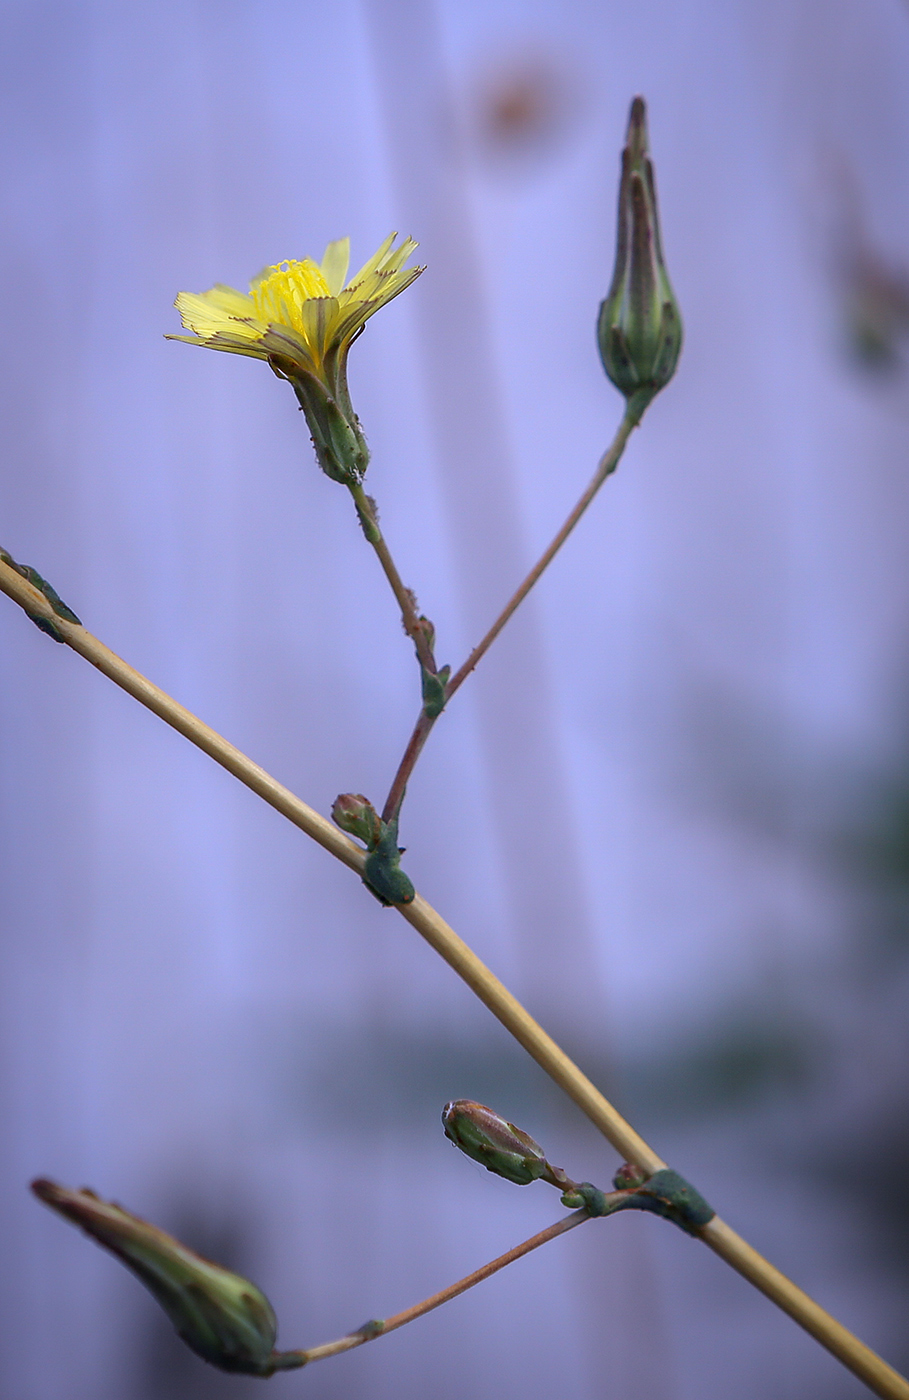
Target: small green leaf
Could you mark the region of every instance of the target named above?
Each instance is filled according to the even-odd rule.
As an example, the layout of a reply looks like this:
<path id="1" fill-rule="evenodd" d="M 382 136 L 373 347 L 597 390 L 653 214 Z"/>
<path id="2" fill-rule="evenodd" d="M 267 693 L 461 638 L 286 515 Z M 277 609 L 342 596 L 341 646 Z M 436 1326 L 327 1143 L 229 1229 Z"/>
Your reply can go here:
<path id="1" fill-rule="evenodd" d="M 383 825 L 382 834 L 374 849 L 367 855 L 364 867 L 363 881 L 375 896 L 385 905 L 407 904 L 413 901 L 416 891 L 410 879 L 400 867 L 400 857 L 404 850 L 397 845 L 397 819 Z"/>
<path id="2" fill-rule="evenodd" d="M 445 708 L 446 700 L 446 687 L 452 668 L 448 665 L 441 668 L 438 673 L 434 674 L 421 665 L 423 708 L 427 718 L 434 719 L 438 717 Z"/>

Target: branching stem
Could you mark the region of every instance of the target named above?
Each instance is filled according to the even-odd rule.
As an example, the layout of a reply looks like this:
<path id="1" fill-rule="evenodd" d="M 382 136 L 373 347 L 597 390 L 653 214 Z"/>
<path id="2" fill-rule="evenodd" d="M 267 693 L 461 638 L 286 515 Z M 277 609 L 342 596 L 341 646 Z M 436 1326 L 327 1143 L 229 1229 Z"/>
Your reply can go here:
<path id="1" fill-rule="evenodd" d="M 548 547 L 518 588 L 482 639 L 446 685 L 446 703 L 460 687 L 498 636 L 568 538 L 607 478 L 616 468 L 632 431 L 640 420 L 626 412 L 611 444 L 601 458 L 591 482 Z M 383 819 L 387 821 L 399 813 L 409 779 L 438 716 L 431 717 L 422 710 L 400 763 L 383 810 Z"/>
<path id="2" fill-rule="evenodd" d="M 224 738 L 120 658 L 83 627 L 65 620 L 53 610 L 46 596 L 0 558 L 0 588 L 30 616 L 38 616 L 53 624 L 66 643 L 114 682 L 202 750 L 347 866 L 362 876 L 366 854 L 354 842 Z M 410 904 L 396 906 L 398 911 L 444 959 L 550 1077 L 572 1099 L 624 1159 L 654 1173 L 666 1165 L 437 912 L 418 894 Z M 701 1240 L 791 1317 L 884 1400 L 909 1400 L 909 1383 L 716 1216 L 700 1232 Z"/>

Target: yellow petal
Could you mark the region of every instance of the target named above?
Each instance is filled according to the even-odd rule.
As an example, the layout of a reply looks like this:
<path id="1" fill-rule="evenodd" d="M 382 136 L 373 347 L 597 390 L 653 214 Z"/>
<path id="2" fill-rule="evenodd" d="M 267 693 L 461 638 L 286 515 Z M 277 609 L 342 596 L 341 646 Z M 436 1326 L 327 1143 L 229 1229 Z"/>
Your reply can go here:
<path id="1" fill-rule="evenodd" d="M 266 329 L 258 343 L 267 356 L 272 354 L 301 365 L 308 370 L 314 370 L 315 365 L 310 347 L 303 336 L 291 327 L 274 323 Z"/>
<path id="2" fill-rule="evenodd" d="M 303 303 L 300 309 L 304 338 L 315 356 L 321 359 L 324 355 L 330 331 L 337 312 L 338 302 L 333 298 L 311 298 Z"/>
<path id="3" fill-rule="evenodd" d="M 263 327 L 250 319 L 254 314 L 254 307 L 251 299 L 228 288 L 214 288 L 210 292 L 201 294 L 182 292 L 178 294 L 175 304 L 181 315 L 184 326 L 203 336 L 208 336 L 220 329 L 230 329 L 242 338 L 253 339 L 260 335 Z M 224 297 L 224 292 L 231 292 L 231 297 Z"/>
<path id="4" fill-rule="evenodd" d="M 210 303 L 231 316 L 243 318 L 248 318 L 255 315 L 254 303 L 251 297 L 229 286 L 222 284 L 215 284 L 208 293 L 202 294 Z"/>
<path id="5" fill-rule="evenodd" d="M 252 281 L 249 295 L 220 283 L 203 293 L 181 292 L 175 300 L 185 326 L 194 335 L 172 338 L 259 358 L 274 357 L 294 363 L 308 373 L 323 375 L 325 356 L 344 352 L 356 333 L 378 308 L 398 295 L 425 269 L 403 267 L 418 244 L 408 237 L 395 249 L 396 233 L 391 234 L 345 288 L 344 283 L 349 261 L 349 240 L 345 238 L 328 243 L 321 265 L 308 258 L 269 265 Z"/>
<path id="6" fill-rule="evenodd" d="M 261 342 L 245 342 L 229 343 L 230 335 L 220 332 L 211 337 L 194 336 L 186 336 L 167 334 L 164 338 L 240 354 L 255 358 L 268 359 L 266 352 L 260 348 Z"/>
<path id="7" fill-rule="evenodd" d="M 352 290 L 379 267 L 393 244 L 397 234 L 392 232 L 384 241 L 377 251 L 360 269 L 350 280 L 348 289 Z"/>
<path id="8" fill-rule="evenodd" d="M 345 238 L 331 242 L 327 246 L 321 264 L 321 270 L 332 296 L 337 296 L 343 287 L 349 267 L 350 254 L 349 249 L 349 238 Z"/>
<path id="9" fill-rule="evenodd" d="M 383 261 L 381 268 L 382 272 L 397 271 L 402 266 L 419 245 L 412 239 L 407 237 L 398 249 L 391 251 Z"/>

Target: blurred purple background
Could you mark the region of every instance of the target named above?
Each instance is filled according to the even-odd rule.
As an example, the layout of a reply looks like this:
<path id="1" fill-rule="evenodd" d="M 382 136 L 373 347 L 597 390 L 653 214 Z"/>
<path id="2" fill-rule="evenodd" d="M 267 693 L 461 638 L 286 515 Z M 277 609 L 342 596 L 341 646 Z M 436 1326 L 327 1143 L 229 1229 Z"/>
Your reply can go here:
<path id="1" fill-rule="evenodd" d="M 411 786 L 402 827 L 407 869 L 427 896 L 724 1217 L 895 1365 L 908 1365 L 909 795 L 907 505 L 909 501 L 909 6 L 896 0 L 641 4 L 429 0 L 7 3 L 2 24 L 5 337 L 0 544 L 47 575 L 91 630 L 325 813 L 339 790 L 383 797 L 416 713 L 415 663 L 344 492 L 319 474 L 291 394 L 259 365 L 167 342 L 177 290 L 244 284 L 264 263 L 312 254 L 349 232 L 356 267 L 393 227 L 419 238 L 428 273 L 372 323 L 351 357 L 352 393 L 374 452 L 369 481 L 402 572 L 438 628 L 440 660 L 458 664 L 575 501 L 621 413 L 594 351 L 593 321 L 611 272 L 618 158 L 630 96 L 647 95 L 669 266 L 687 327 L 681 366 L 571 544 L 438 726 Z M 0 598 L 0 908 L 2 912 L 3 1400 L 226 1400 L 262 1394 L 260 1382 L 218 1375 L 183 1349 L 138 1283 L 26 1193 L 36 1174 L 94 1187 L 255 1278 L 276 1305 L 284 1346 L 315 1344 L 417 1301 L 560 1215 L 552 1190 L 509 1186 L 460 1157 L 442 1137 L 438 1112 L 455 1095 L 489 1101 L 539 1139 L 572 1174 L 607 1185 L 616 1156 L 408 927 L 273 812 Z M 268 1383 L 276 1396 L 670 1400 L 860 1396 L 863 1387 L 716 1258 L 657 1219 L 630 1217 L 585 1227 L 379 1344 Z"/>

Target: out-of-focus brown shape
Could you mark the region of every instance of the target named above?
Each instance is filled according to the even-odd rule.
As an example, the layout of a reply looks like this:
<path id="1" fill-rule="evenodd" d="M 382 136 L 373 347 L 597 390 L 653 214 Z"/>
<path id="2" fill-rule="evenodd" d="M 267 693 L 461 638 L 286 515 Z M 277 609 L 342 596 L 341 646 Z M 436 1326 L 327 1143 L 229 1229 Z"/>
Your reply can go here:
<path id="1" fill-rule="evenodd" d="M 837 179 L 841 208 L 837 240 L 839 273 L 843 286 L 847 333 L 852 354 L 867 369 L 889 372 L 906 366 L 909 349 L 909 263 L 900 266 L 880 252 L 869 233 L 855 172 L 841 161 Z"/>
<path id="2" fill-rule="evenodd" d="M 891 368 L 902 362 L 901 342 L 909 339 L 909 272 L 886 263 L 871 248 L 861 249 L 849 271 L 847 315 L 852 348 L 859 361 L 872 368 Z"/>
<path id="3" fill-rule="evenodd" d="M 551 150 L 568 130 L 577 107 L 577 76 L 569 72 L 566 64 L 540 54 L 527 54 L 507 59 L 482 71 L 476 82 L 473 110 L 473 124 L 478 143 L 487 155 L 500 159 L 523 158 Z"/>

